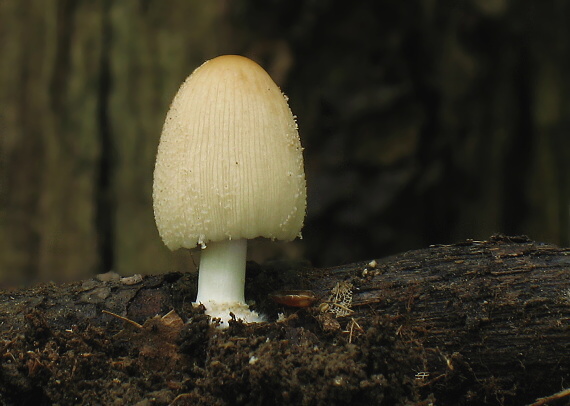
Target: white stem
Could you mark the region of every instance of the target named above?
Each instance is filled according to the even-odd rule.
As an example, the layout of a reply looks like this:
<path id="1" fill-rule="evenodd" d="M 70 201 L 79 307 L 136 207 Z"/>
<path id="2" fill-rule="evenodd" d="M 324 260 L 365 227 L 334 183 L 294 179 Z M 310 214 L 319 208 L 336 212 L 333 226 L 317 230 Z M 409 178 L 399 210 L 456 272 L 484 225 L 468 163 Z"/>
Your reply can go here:
<path id="1" fill-rule="evenodd" d="M 215 302 L 220 303 L 245 303 L 244 293 L 247 243 L 247 239 L 239 239 L 237 240 L 230 240 L 208 243 L 207 247 L 201 251 L 198 281 L 198 291 L 196 302 L 201 303 Z"/>

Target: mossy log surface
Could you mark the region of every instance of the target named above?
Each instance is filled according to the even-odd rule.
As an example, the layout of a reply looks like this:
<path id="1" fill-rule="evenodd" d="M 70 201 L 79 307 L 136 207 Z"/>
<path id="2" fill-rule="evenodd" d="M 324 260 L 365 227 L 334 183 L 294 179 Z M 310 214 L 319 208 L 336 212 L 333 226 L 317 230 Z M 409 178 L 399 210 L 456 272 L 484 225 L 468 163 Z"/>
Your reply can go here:
<path id="1" fill-rule="evenodd" d="M 272 321 L 282 312 L 280 321 L 247 326 L 235 321 L 226 331 L 209 327 L 201 308 L 191 306 L 196 292 L 196 275 L 177 273 L 137 278 L 104 277 L 65 285 L 42 285 L 32 289 L 0 291 L 0 402 L 15 405 L 18 399 L 33 404 L 103 404 L 119 397 L 119 404 L 264 404 L 418 404 L 528 404 L 570 386 L 570 249 L 534 242 L 524 237 L 495 236 L 488 240 L 437 246 L 380 259 L 320 270 L 291 263 L 249 264 L 247 296 Z M 320 300 L 311 307 L 298 309 L 285 308 L 270 300 L 268 293 L 286 289 L 312 290 Z M 337 283 L 351 286 L 352 300 L 340 304 L 349 315 L 337 317 L 330 311 L 338 305 L 330 296 Z"/>

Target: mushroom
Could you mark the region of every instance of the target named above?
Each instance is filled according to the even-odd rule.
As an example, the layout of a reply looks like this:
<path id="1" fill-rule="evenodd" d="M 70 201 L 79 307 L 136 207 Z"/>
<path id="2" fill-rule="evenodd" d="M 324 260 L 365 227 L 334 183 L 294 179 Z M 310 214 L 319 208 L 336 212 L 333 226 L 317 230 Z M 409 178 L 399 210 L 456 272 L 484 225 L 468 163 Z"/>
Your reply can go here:
<path id="1" fill-rule="evenodd" d="M 260 237 L 290 241 L 300 236 L 306 210 L 306 190 L 302 151 L 295 119 L 283 94 L 267 73 L 255 62 L 242 56 L 224 55 L 205 62 L 190 75 L 181 86 L 168 111 L 161 135 L 154 173 L 153 196 L 154 214 L 160 236 L 169 249 L 201 247 L 196 303 L 202 303 L 211 317 L 227 322 L 232 314 L 246 322 L 263 321 L 261 317 L 246 305 L 244 295 L 247 240 Z"/>

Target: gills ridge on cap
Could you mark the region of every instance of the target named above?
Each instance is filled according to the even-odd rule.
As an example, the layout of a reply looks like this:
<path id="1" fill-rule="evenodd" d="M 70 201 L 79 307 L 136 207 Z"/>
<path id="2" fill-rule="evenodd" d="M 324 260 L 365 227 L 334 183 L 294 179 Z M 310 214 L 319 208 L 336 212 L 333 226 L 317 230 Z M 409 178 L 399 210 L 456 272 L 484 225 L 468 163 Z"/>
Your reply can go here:
<path id="1" fill-rule="evenodd" d="M 172 250 L 183 247 L 192 248 L 199 244 L 230 239 L 265 237 L 273 239 L 290 240 L 300 236 L 306 209 L 306 190 L 302 151 L 296 123 L 283 94 L 267 73 L 256 63 L 244 57 L 233 55 L 226 55 L 207 61 L 193 72 L 183 83 L 170 106 L 161 135 L 154 174 L 153 197 L 155 218 L 159 232 L 165 244 Z"/>

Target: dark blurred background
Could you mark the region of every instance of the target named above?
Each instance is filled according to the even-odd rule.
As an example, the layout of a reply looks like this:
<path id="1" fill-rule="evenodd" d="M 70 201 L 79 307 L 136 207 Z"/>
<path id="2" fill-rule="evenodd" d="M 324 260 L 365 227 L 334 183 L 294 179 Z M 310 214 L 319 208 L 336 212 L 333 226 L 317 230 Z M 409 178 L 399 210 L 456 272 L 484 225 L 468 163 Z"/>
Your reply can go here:
<path id="1" fill-rule="evenodd" d="M 290 98 L 290 105 L 298 120 L 305 154 L 309 201 L 303 240 L 288 244 L 253 242 L 250 256 L 258 261 L 284 256 L 308 259 L 317 266 L 334 265 L 467 238 L 484 239 L 494 233 L 527 234 L 533 239 L 568 246 L 570 235 L 570 2 L 525 0 L 411 0 L 407 1 L 273 0 L 239 1 L 139 0 L 0 0 L 0 279 L 73 279 L 111 270 L 124 274 L 151 273 L 191 269 L 193 260 L 187 252 L 170 253 L 161 242 L 153 221 L 151 194 L 154 160 L 162 124 L 170 102 L 184 78 L 206 59 L 227 53 L 246 55 L 261 64 Z"/>

